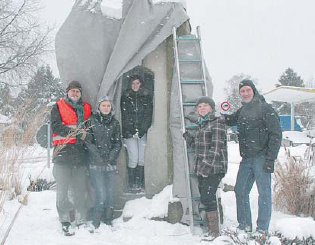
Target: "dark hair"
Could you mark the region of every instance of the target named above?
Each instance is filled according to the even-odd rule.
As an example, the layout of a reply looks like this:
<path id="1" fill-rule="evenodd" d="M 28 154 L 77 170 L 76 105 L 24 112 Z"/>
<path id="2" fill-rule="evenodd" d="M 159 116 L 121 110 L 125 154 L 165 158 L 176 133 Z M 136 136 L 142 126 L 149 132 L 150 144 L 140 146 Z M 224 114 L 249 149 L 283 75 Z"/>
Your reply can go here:
<path id="1" fill-rule="evenodd" d="M 132 75 L 129 77 L 129 81 L 130 85 L 134 80 L 139 80 L 141 84 L 143 84 L 143 80 L 141 76 L 137 75 Z"/>

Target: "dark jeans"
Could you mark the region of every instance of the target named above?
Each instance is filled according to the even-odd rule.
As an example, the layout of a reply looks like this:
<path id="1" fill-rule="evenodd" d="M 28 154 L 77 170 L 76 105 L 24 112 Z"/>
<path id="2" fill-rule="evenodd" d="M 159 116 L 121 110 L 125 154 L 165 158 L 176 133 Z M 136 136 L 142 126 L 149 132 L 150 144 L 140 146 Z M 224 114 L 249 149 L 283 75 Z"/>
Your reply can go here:
<path id="1" fill-rule="evenodd" d="M 238 173 L 235 187 L 235 191 L 237 207 L 237 217 L 240 229 L 244 229 L 247 227 L 252 227 L 252 221 L 250 205 L 249 194 L 255 181 L 257 186 L 259 196 L 258 199 L 258 209 L 257 230 L 268 231 L 270 221 L 271 217 L 272 203 L 271 190 L 271 174 L 267 173 L 263 170 L 263 166 L 265 162 L 265 156 L 256 156 L 258 157 L 244 159 L 241 161 Z"/>
<path id="2" fill-rule="evenodd" d="M 221 180 L 224 176 L 224 174 L 216 174 L 214 175 L 210 175 L 207 177 L 198 176 L 198 185 L 202 204 L 205 205 L 205 211 L 207 212 L 216 211 L 217 207 L 216 192 Z"/>

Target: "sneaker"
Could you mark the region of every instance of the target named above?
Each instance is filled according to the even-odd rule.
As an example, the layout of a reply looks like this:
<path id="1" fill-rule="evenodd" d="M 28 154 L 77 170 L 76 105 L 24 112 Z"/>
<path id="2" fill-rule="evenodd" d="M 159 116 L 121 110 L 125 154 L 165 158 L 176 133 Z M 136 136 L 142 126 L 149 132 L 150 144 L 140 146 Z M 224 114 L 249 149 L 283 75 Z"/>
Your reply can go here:
<path id="1" fill-rule="evenodd" d="M 266 240 L 268 236 L 268 231 L 257 229 L 256 230 L 256 231 L 251 235 L 257 239 L 264 240 Z"/>
<path id="2" fill-rule="evenodd" d="M 251 233 L 252 231 L 252 227 L 250 226 L 245 226 L 245 227 L 240 225 L 237 227 L 237 231 L 240 233 Z"/>
<path id="3" fill-rule="evenodd" d="M 62 230 L 65 236 L 73 236 L 75 233 L 71 226 L 71 223 L 69 222 L 62 222 Z"/>

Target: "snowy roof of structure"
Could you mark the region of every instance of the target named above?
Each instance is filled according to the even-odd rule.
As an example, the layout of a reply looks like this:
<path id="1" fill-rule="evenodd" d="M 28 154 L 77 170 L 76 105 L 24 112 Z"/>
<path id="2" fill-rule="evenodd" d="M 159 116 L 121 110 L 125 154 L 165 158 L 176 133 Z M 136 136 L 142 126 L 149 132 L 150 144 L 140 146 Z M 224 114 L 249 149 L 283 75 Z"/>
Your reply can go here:
<path id="1" fill-rule="evenodd" d="M 84 6 L 92 12 L 95 12 L 98 7 L 100 7 L 102 14 L 105 16 L 116 19 L 121 19 L 122 17 L 122 5 L 124 0 L 109 0 L 98 2 L 100 1 L 94 0 L 80 0 L 82 1 L 78 1 L 80 6 Z M 150 0 L 153 4 L 157 4 L 165 2 L 176 2 L 181 3 L 186 9 L 186 0 Z"/>
<path id="2" fill-rule="evenodd" d="M 295 86 L 281 86 L 268 92 L 264 93 L 264 96 L 267 101 L 276 101 L 280 102 L 297 103 L 301 103 L 311 101 L 315 101 L 315 88 L 293 87 Z"/>

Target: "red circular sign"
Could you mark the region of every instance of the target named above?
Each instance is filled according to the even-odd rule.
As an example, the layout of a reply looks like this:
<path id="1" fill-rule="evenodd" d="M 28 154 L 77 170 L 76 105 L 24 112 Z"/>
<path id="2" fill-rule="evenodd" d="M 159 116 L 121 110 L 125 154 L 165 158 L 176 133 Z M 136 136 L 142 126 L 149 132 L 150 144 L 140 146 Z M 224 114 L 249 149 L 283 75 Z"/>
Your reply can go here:
<path id="1" fill-rule="evenodd" d="M 228 111 L 231 107 L 230 103 L 227 101 L 225 101 L 221 103 L 221 109 L 224 111 Z"/>

